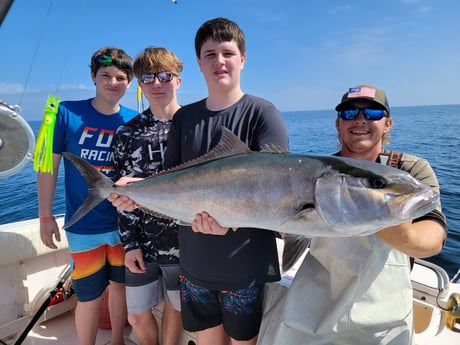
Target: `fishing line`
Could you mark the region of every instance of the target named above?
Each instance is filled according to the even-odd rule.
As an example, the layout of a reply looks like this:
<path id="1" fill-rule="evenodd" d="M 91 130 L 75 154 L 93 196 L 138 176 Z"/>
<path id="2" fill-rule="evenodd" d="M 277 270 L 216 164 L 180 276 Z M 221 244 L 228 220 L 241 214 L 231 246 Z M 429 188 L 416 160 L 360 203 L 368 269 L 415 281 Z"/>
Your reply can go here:
<path id="1" fill-rule="evenodd" d="M 24 86 L 19 102 L 19 104 L 22 104 L 23 98 L 25 94 L 25 89 L 26 91 L 30 78 L 31 74 L 34 64 L 41 42 L 43 35 L 44 30 L 46 26 L 47 25 L 45 25 L 48 20 L 52 7 L 52 1 L 50 1 L 47 14 L 44 19 L 38 42 L 35 48 L 35 49 L 30 67 L 28 72 L 26 76 L 26 80 Z"/>
<path id="2" fill-rule="evenodd" d="M 30 64 L 29 70 L 26 76 L 26 80 L 24 86 L 19 102 L 19 104 L 22 104 L 24 96 L 28 86 L 32 72 L 35 63 L 39 48 L 40 48 L 46 26 L 49 20 L 52 8 L 53 8 L 53 0 L 50 0 L 48 10 L 42 24 L 42 29 L 40 32 L 40 36 L 34 51 L 31 66 Z M 73 46 L 75 40 L 71 39 L 66 56 L 64 60 L 64 64 L 58 77 L 58 81 L 56 85 L 55 92 L 56 94 L 61 84 L 62 79 L 67 65 L 68 60 L 72 50 Z M 80 14 L 82 14 L 86 5 L 86 0 L 83 0 L 82 5 L 80 10 Z M 73 25 L 72 27 L 77 29 L 77 25 Z"/>
<path id="3" fill-rule="evenodd" d="M 73 49 L 73 44 L 75 40 L 72 39 L 70 40 L 71 44 L 69 44 L 68 50 L 64 60 L 64 64 L 60 74 L 58 80 L 56 87 L 55 94 L 57 94 L 57 92 L 61 84 L 62 79 L 71 53 Z M 82 15 L 86 6 L 86 0 L 83 0 L 82 5 L 80 11 L 80 15 L 81 19 L 83 17 Z M 77 28 L 77 25 L 73 25 L 73 28 Z"/>
<path id="4" fill-rule="evenodd" d="M 53 153 L 52 149 L 53 147 L 54 129 L 60 100 L 59 96 L 49 94 L 45 107 L 45 112 L 42 123 L 40 127 L 35 147 L 33 160 L 34 164 L 34 170 L 38 172 L 53 173 Z M 73 46 L 72 41 L 69 45 L 66 57 L 57 83 L 55 92 L 56 95 L 61 84 L 62 77 Z M 48 13 L 47 18 L 49 17 L 50 9 Z M 82 10 L 84 7 L 84 3 L 83 1 Z M 50 8 L 52 7 L 50 2 Z"/>

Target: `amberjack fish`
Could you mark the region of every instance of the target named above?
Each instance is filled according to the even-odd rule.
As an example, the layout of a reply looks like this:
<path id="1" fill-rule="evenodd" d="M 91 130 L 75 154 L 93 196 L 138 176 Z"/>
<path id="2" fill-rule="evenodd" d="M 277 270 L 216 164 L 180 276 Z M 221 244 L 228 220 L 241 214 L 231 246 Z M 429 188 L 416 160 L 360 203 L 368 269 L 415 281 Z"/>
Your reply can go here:
<path id="1" fill-rule="evenodd" d="M 63 228 L 68 228 L 74 224 L 90 210 L 112 193 L 128 196 L 139 206 L 156 215 L 176 220 L 180 224 L 191 224 L 197 213 L 207 211 L 222 227 L 252 227 L 309 237 L 326 236 L 361 236 L 371 234 L 379 230 L 423 215 L 435 208 L 440 196 L 428 186 L 420 182 L 404 171 L 368 161 L 330 156 L 314 156 L 286 153 L 272 147 L 260 152 L 253 152 L 229 130 L 223 127 L 220 143 L 207 154 L 189 162 L 139 181 L 122 186 L 114 186 L 111 180 L 96 170 L 92 165 L 70 153 L 63 153 L 64 157 L 72 162 L 84 177 L 88 186 L 88 197 Z"/>

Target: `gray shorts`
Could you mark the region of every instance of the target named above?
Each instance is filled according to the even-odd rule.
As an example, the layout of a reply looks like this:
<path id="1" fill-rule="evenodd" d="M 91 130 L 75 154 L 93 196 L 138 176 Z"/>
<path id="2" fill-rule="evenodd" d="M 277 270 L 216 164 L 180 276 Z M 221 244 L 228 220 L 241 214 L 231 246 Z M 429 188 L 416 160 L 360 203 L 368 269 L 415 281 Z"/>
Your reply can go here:
<path id="1" fill-rule="evenodd" d="M 138 274 L 132 273 L 126 268 L 125 274 L 126 284 L 126 294 L 128 313 L 138 313 L 147 310 L 160 303 L 165 299 L 177 310 L 180 311 L 180 302 L 179 281 L 180 269 L 179 265 L 175 265 L 159 266 L 155 263 L 145 263 L 147 269 L 147 273 Z"/>

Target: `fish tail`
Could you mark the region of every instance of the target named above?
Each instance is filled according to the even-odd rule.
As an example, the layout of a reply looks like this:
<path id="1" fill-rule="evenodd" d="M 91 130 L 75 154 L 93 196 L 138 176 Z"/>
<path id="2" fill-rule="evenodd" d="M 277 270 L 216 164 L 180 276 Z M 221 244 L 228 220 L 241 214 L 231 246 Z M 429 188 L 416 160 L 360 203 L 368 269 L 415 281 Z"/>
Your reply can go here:
<path id="1" fill-rule="evenodd" d="M 113 190 L 113 184 L 112 180 L 100 172 L 89 163 L 88 162 L 73 154 L 68 152 L 63 152 L 62 155 L 72 163 L 80 172 L 86 181 L 88 189 L 88 193 L 87 197 L 81 206 L 76 211 L 71 218 L 62 228 L 66 229 L 73 225 L 83 217 L 96 206 L 107 198 Z"/>

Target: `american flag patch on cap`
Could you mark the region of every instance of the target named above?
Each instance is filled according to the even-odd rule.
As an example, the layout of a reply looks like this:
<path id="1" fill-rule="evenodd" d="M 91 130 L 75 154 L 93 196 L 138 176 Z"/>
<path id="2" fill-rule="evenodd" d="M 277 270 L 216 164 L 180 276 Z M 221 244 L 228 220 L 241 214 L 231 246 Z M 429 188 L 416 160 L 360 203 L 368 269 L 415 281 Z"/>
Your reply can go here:
<path id="1" fill-rule="evenodd" d="M 366 87 L 356 87 L 352 88 L 349 88 L 348 94 L 348 98 L 358 98 L 362 97 L 375 98 L 376 90 L 372 88 Z"/>

